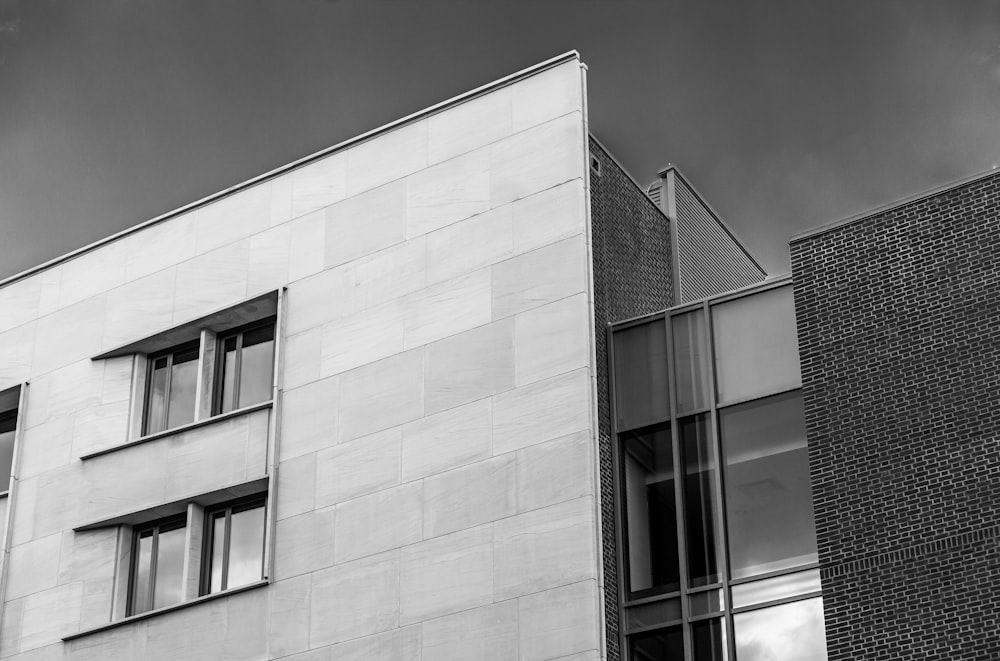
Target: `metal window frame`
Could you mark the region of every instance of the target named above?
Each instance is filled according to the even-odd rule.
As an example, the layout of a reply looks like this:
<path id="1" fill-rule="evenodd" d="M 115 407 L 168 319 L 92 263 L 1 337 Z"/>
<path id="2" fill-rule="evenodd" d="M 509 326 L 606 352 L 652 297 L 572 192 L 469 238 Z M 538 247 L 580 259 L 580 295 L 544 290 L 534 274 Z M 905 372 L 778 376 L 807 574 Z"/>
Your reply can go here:
<path id="1" fill-rule="evenodd" d="M 231 520 L 233 514 L 251 510 L 260 507 L 264 509 L 264 523 L 261 531 L 262 547 L 261 581 L 266 574 L 265 553 L 269 538 L 267 526 L 268 500 L 266 491 L 223 503 L 205 510 L 202 548 L 201 571 L 199 590 L 199 596 L 213 594 L 211 583 L 212 567 L 212 559 L 214 552 L 214 531 L 216 520 L 222 518 L 224 525 L 221 581 L 218 593 L 228 590 L 228 575 L 230 556 Z"/>
<path id="2" fill-rule="evenodd" d="M 126 616 L 136 615 L 135 608 L 138 573 L 139 540 L 143 533 L 151 531 L 152 535 L 152 545 L 150 555 L 150 569 L 147 593 L 149 606 L 148 610 L 155 610 L 155 591 L 157 567 L 159 563 L 158 552 L 158 543 L 160 533 L 186 528 L 188 516 L 184 513 L 138 526 L 133 529 L 131 539 L 130 563 L 126 607 Z"/>
<path id="3" fill-rule="evenodd" d="M 277 334 L 277 316 L 272 316 L 264 319 L 255 321 L 219 334 L 216 340 L 216 363 L 214 367 L 214 380 L 212 398 L 212 416 L 239 409 L 240 386 L 242 366 L 243 340 L 245 333 L 261 328 L 272 327 L 272 340 L 271 378 L 269 382 L 273 379 L 275 368 L 275 346 Z M 234 380 L 232 392 L 228 393 L 231 407 L 228 411 L 224 409 L 224 400 L 228 397 L 224 390 L 225 360 L 225 342 L 236 337 L 236 353 L 234 369 Z"/>

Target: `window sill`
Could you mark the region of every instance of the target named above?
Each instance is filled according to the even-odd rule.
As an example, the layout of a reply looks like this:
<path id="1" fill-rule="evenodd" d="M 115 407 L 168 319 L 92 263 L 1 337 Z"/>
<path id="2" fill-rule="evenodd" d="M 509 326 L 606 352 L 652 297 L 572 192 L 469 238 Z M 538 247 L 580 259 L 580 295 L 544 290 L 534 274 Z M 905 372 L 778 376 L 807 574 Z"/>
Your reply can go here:
<path id="1" fill-rule="evenodd" d="M 138 445 L 186 432 L 195 429 L 240 416 L 249 414 L 259 410 L 271 408 L 273 404 L 273 399 L 268 401 L 238 409 L 228 412 L 152 434 L 147 435 L 122 444 L 81 455 L 78 459 L 85 461 L 106 454 L 112 453 Z"/>
<path id="2" fill-rule="evenodd" d="M 202 596 L 188 601 L 126 617 L 126 618 L 87 629 L 62 637 L 61 641 L 66 642 L 133 623 L 207 602 L 263 587 L 271 582 L 267 579 L 263 579 L 254 583 L 220 592 Z"/>

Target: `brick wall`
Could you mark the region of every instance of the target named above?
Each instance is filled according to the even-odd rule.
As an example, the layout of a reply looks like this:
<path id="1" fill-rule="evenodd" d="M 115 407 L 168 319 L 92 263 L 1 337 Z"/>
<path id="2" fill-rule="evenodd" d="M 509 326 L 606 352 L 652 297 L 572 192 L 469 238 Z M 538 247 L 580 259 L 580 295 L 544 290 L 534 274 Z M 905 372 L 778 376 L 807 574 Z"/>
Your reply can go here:
<path id="1" fill-rule="evenodd" d="M 799 339 L 830 661 L 852 659 L 1000 659 L 1000 615 L 995 594 L 1000 587 L 1000 479 L 1000 174 L 993 174 L 793 242 L 791 251 Z"/>
<path id="2" fill-rule="evenodd" d="M 599 401 L 599 446 L 601 475 L 603 540 L 606 599 L 605 603 L 609 660 L 620 659 L 619 643 L 615 516 L 613 493 L 612 447 L 607 346 L 607 323 L 661 310 L 672 305 L 669 227 L 665 216 L 595 140 L 590 139 L 591 158 L 600 162 L 600 176 L 591 172 L 591 201 L 594 266 L 595 320 Z"/>

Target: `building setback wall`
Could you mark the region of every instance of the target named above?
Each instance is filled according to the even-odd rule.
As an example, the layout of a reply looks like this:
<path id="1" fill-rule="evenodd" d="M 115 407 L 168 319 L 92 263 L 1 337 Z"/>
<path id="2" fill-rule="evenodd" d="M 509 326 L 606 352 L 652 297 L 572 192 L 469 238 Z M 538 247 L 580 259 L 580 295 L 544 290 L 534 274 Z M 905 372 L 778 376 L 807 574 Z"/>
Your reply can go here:
<path id="1" fill-rule="evenodd" d="M 596 659 L 601 658 L 594 397 L 593 317 L 585 181 L 587 151 L 582 66 L 574 55 L 544 70 L 414 120 L 195 210 L 165 220 L 0 288 L 0 389 L 29 381 L 7 569 L 0 657 L 33 661 L 325 659 Z M 61 638 L 111 621 L 113 595 L 122 590 L 115 559 L 129 552 L 115 526 L 75 532 L 74 527 L 266 477 L 275 482 L 274 572 L 269 584 L 61 642 Z M 132 356 L 92 360 L 97 354 L 286 286 L 278 401 L 275 407 L 209 424 L 188 435 L 171 434 L 125 449 L 134 389 Z M 263 461 L 278 439 L 263 429 L 281 406 L 276 473 Z"/>
<path id="2" fill-rule="evenodd" d="M 1000 481 L 996 480 L 1000 465 L 1000 341 L 1000 175 L 991 175 L 792 242 L 791 253 L 811 467 L 830 659 L 1000 659 L 1000 616 L 995 595 L 1000 587 Z"/>
<path id="3" fill-rule="evenodd" d="M 591 160 L 599 162 L 599 174 L 591 172 L 591 206 L 594 264 L 594 316 L 597 356 L 601 509 L 605 587 L 605 612 L 609 659 L 622 658 L 619 646 L 618 570 L 617 566 L 613 468 L 607 342 L 607 326 L 609 322 L 639 316 L 672 306 L 671 252 L 669 224 L 665 216 L 609 155 L 596 140 L 590 139 Z"/>

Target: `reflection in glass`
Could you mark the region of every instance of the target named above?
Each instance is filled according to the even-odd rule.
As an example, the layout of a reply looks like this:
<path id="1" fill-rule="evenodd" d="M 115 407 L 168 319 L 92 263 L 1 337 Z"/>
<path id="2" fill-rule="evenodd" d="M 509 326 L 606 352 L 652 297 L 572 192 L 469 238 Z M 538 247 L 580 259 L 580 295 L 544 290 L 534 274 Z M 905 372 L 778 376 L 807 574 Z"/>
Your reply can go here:
<path id="1" fill-rule="evenodd" d="M 718 395 L 720 402 L 736 402 L 758 396 L 799 387 L 801 382 L 792 287 L 788 286 L 764 291 L 713 306 L 713 325 Z"/>
<path id="2" fill-rule="evenodd" d="M 682 457 L 684 464 L 685 528 L 688 556 L 689 586 L 696 587 L 711 584 L 719 581 L 716 538 L 716 507 L 714 494 L 717 477 L 717 465 L 715 448 L 709 429 L 709 416 L 702 414 L 679 421 Z"/>
<path id="3" fill-rule="evenodd" d="M 698 310 L 672 317 L 675 381 L 677 408 L 680 413 L 709 407 L 709 371 L 704 318 L 702 311 Z"/>
<path id="4" fill-rule="evenodd" d="M 734 615 L 734 627 L 737 659 L 743 661 L 827 661 L 822 603 L 821 597 L 805 600 Z"/>
<path id="5" fill-rule="evenodd" d="M 146 433 L 155 433 L 165 429 L 164 415 L 166 408 L 166 394 L 169 357 L 164 356 L 154 360 L 153 365 L 147 405 L 147 416 Z"/>
<path id="6" fill-rule="evenodd" d="M 272 387 L 273 345 L 273 338 L 274 328 L 272 325 L 244 332 L 240 374 L 239 406 L 242 407 L 270 400 Z"/>
<path id="7" fill-rule="evenodd" d="M 803 407 L 800 390 L 720 409 L 721 429 L 726 466 L 726 499 L 732 578 L 742 578 L 799 566 L 818 561 Z"/>
<path id="8" fill-rule="evenodd" d="M 174 354 L 170 380 L 170 388 L 168 409 L 167 430 L 194 421 L 196 386 L 198 374 L 198 347 L 194 347 L 185 351 L 180 351 Z"/>
<path id="9" fill-rule="evenodd" d="M 670 623 L 681 619 L 682 615 L 681 603 L 678 597 L 629 607 L 625 611 L 627 626 L 628 630 Z"/>
<path id="10" fill-rule="evenodd" d="M 227 583 L 227 588 L 239 587 L 261 579 L 263 568 L 263 551 L 264 509 L 262 505 L 244 511 L 234 512 L 231 516 L 230 544 Z"/>
<path id="11" fill-rule="evenodd" d="M 732 586 L 732 596 L 735 608 L 778 600 L 821 590 L 820 571 L 815 569 L 775 577 Z"/>
<path id="12" fill-rule="evenodd" d="M 178 603 L 182 600 L 182 576 L 184 553 L 185 528 L 177 528 L 172 530 L 165 531 L 161 530 L 158 536 L 157 547 L 155 580 L 153 608 L 159 608 Z"/>
<path id="13" fill-rule="evenodd" d="M 694 661 L 725 661 L 726 657 L 723 620 L 721 618 L 696 622 L 691 625 L 693 654 Z"/>
<path id="14" fill-rule="evenodd" d="M 689 615 L 693 617 L 724 611 L 724 603 L 723 594 L 721 589 L 715 589 L 696 593 L 689 595 Z"/>
<path id="15" fill-rule="evenodd" d="M 677 627 L 629 637 L 630 645 L 630 658 L 634 661 L 682 661 L 684 657 L 683 635 L 681 627 Z"/>
<path id="16" fill-rule="evenodd" d="M 131 581 L 129 614 L 136 614 L 178 603 L 182 600 L 182 582 L 186 529 L 184 520 L 175 520 L 138 531 L 135 540 L 133 561 L 134 567 Z"/>
<path id="17" fill-rule="evenodd" d="M 615 332 L 613 337 L 617 430 L 625 430 L 662 421 L 669 417 L 665 321 L 661 318 L 654 321 Z"/>
<path id="18" fill-rule="evenodd" d="M 663 424 L 621 434 L 625 495 L 627 539 L 630 589 L 632 598 L 678 590 L 680 586 L 672 445 L 669 425 Z"/>
<path id="19" fill-rule="evenodd" d="M 228 507 L 211 515 L 211 540 L 212 546 L 209 558 L 207 594 L 241 586 L 260 580 L 263 573 L 263 551 L 265 516 L 264 503 L 259 501 L 233 507 Z"/>
<path id="20" fill-rule="evenodd" d="M 269 324 L 241 332 L 226 338 L 222 341 L 221 376 L 216 413 L 222 413 L 270 400 L 272 395 L 272 387 L 274 336 L 273 322 Z"/>

